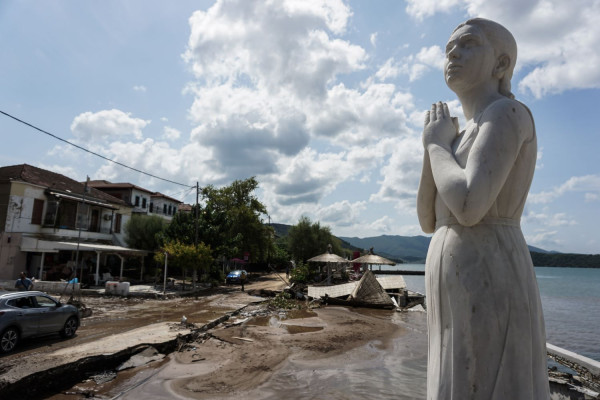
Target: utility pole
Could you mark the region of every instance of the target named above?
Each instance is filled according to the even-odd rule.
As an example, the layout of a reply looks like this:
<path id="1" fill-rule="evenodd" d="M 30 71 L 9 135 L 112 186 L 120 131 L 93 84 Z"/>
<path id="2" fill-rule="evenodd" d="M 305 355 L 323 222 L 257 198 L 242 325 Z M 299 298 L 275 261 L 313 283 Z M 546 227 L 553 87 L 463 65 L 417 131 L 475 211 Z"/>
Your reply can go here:
<path id="1" fill-rule="evenodd" d="M 197 181 L 196 186 L 196 197 L 195 218 L 195 239 L 194 243 L 196 248 L 197 248 L 198 242 L 198 227 L 199 207 L 199 184 Z"/>
<path id="2" fill-rule="evenodd" d="M 196 187 L 196 195 L 195 216 L 195 234 L 194 243 L 195 249 L 197 252 L 198 244 L 198 233 L 199 229 L 198 227 L 199 207 L 199 184 L 197 180 Z M 195 272 L 199 269 L 197 268 L 198 267 L 194 268 L 193 279 L 193 287 L 195 291 L 196 285 L 196 279 L 197 273 Z M 202 271 L 200 271 L 200 274 L 202 274 Z"/>
<path id="3" fill-rule="evenodd" d="M 83 218 L 79 219 L 78 236 L 76 251 L 75 276 L 76 277 L 77 275 L 77 269 L 79 265 L 79 251 L 81 235 L 82 228 L 83 222 Z M 82 196 L 82 201 L 81 203 L 82 209 L 85 204 L 85 197 L 86 193 L 88 190 L 89 176 L 86 176 L 86 181 L 84 186 L 84 190 Z M 80 280 L 82 280 L 82 268 L 81 271 Z M 80 213 L 78 211 L 78 217 L 80 217 Z"/>

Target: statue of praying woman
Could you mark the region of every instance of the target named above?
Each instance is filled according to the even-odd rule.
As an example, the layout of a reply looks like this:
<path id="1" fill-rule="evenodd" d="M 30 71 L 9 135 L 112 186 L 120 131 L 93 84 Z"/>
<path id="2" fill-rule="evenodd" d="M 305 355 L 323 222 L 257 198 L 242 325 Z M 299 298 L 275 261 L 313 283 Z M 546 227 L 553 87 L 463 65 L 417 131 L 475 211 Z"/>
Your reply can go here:
<path id="1" fill-rule="evenodd" d="M 528 400 L 549 399 L 545 329 L 541 301 L 530 254 L 520 227 L 520 221 L 535 168 L 537 144 L 533 118 L 528 108 L 514 99 L 510 83 L 517 56 L 516 42 L 511 33 L 501 25 L 489 20 L 476 18 L 464 22 L 455 29 L 446 46 L 445 81 L 462 103 L 466 125 L 460 130 L 457 118 L 451 116 L 447 104 L 438 101 L 427 113 L 423 130 L 424 160 L 417 202 L 418 217 L 424 232 L 433 234 L 426 261 L 428 341 L 427 400 Z"/>

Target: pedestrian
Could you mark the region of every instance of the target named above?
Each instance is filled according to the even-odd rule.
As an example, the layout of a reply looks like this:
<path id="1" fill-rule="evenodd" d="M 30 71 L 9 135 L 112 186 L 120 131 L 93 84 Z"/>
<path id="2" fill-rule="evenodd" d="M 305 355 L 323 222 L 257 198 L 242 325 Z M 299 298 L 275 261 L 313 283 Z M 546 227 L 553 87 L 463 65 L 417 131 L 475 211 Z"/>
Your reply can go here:
<path id="1" fill-rule="evenodd" d="M 15 287 L 16 289 L 21 291 L 25 291 L 32 290 L 33 288 L 33 283 L 31 279 L 27 278 L 25 271 L 20 273 L 20 278 L 16 280 Z"/>

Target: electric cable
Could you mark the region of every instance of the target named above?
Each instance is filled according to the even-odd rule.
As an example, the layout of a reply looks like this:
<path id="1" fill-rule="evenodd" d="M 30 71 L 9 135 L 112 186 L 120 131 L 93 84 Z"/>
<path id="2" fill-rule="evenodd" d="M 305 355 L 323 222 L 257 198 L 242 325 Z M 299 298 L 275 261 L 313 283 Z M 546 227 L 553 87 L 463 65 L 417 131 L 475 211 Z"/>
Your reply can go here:
<path id="1" fill-rule="evenodd" d="M 68 144 L 86 152 L 118 165 L 123 167 L 137 172 L 151 177 L 157 179 L 174 184 L 181 186 L 195 188 L 197 187 L 194 185 L 185 184 L 168 179 L 160 177 L 122 163 L 97 153 L 78 145 L 42 129 L 32 124 L 18 118 L 10 114 L 0 110 L 0 113 L 10 118 L 34 129 L 58 140 Z"/>

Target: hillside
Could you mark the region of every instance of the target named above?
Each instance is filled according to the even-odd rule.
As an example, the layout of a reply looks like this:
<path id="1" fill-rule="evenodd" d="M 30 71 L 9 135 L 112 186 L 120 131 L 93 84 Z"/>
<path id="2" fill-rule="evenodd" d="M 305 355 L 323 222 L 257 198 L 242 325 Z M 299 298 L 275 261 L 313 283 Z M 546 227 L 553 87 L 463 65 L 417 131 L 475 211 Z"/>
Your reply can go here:
<path id="1" fill-rule="evenodd" d="M 340 239 L 345 241 L 356 247 L 367 250 L 373 247 L 375 254 L 394 259 L 401 259 L 408 262 L 420 261 L 425 259 L 430 240 L 430 237 L 420 236 L 409 237 L 394 235 L 384 235 L 376 237 L 361 238 L 353 237 L 340 237 Z"/>
<path id="2" fill-rule="evenodd" d="M 342 247 L 352 250 L 360 250 L 364 251 L 373 247 L 375 254 L 397 261 L 424 263 L 431 238 L 424 236 L 418 236 L 380 235 L 382 236 L 361 238 L 355 237 L 338 237 L 342 242 Z M 559 253 L 554 251 L 549 251 L 533 246 L 528 245 L 534 266 L 567 267 L 600 268 L 600 255 L 595 255 Z M 283 224 L 271 224 L 275 230 L 276 235 L 280 237 L 287 235 L 291 226 Z"/>
<path id="3" fill-rule="evenodd" d="M 395 235 L 382 235 L 382 236 L 363 238 L 349 237 L 341 237 L 339 238 L 357 247 L 364 249 L 374 248 L 374 252 L 381 255 L 404 260 L 408 262 L 424 262 L 431 238 L 423 236 L 414 236 L 410 237 Z M 543 249 L 531 246 L 528 246 L 530 251 L 546 255 L 551 255 L 551 253 Z"/>

